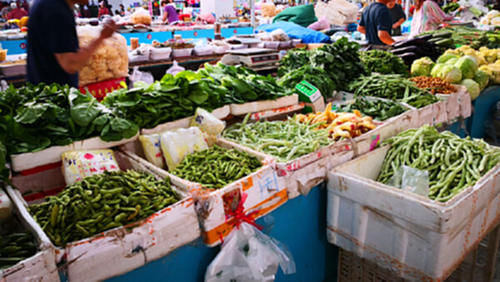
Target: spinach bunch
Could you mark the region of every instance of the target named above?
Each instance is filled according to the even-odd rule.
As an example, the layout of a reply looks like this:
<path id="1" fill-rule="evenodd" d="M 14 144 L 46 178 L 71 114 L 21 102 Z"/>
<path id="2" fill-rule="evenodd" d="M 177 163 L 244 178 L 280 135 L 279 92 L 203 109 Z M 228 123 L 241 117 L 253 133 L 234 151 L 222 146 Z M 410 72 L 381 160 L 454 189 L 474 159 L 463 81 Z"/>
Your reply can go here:
<path id="1" fill-rule="evenodd" d="M 51 146 L 60 145 L 67 145 L 75 141 L 81 140 L 99 135 L 103 141 L 116 141 L 134 136 L 138 131 L 138 127 L 115 114 L 109 109 L 102 105 L 90 94 L 83 94 L 77 89 L 66 86 L 40 84 L 38 85 L 28 85 L 17 89 L 12 86 L 0 93 L 0 121 L 2 125 L 0 129 L 0 141 L 4 141 L 9 154 L 15 154 L 40 151 Z"/>
<path id="2" fill-rule="evenodd" d="M 323 69 L 311 66 L 310 64 L 306 64 L 296 69 L 292 70 L 284 75 L 278 80 L 278 84 L 284 87 L 289 89 L 291 92 L 295 91 L 295 86 L 302 81 L 305 80 L 318 88 L 324 98 L 330 98 L 336 88 L 336 84 L 330 77 L 328 73 Z"/>
<path id="3" fill-rule="evenodd" d="M 282 77 L 292 72 L 305 65 L 310 64 L 312 67 L 321 69 L 328 74 L 336 90 L 347 90 L 350 81 L 360 76 L 368 73 L 360 59 L 358 51 L 360 46 L 354 42 L 349 42 L 345 37 L 332 44 L 325 45 L 317 49 L 307 51 L 307 50 L 290 51 L 280 62 L 280 67 L 277 74 Z M 314 85 L 320 89 L 324 86 Z M 330 80 L 325 82 L 330 84 Z M 296 87 L 294 85 L 289 87 Z"/>
<path id="4" fill-rule="evenodd" d="M 405 76 L 409 76 L 409 71 L 407 66 L 401 58 L 389 52 L 381 50 L 372 50 L 368 51 L 364 51 L 360 52 L 360 57 L 366 68 L 371 72 L 376 72 L 382 74 L 400 74 Z"/>
<path id="5" fill-rule="evenodd" d="M 225 92 L 224 88 L 219 86 L 210 79 L 190 71 L 183 71 L 174 76 L 170 74 L 166 74 L 161 80 L 149 85 L 140 83 L 135 85 L 134 89 L 123 89 L 117 90 L 107 95 L 104 99 L 102 103 L 136 124 L 141 128 L 153 128 L 159 124 L 179 119 L 193 115 L 198 106 L 210 111 L 224 105 L 221 102 L 221 97 Z"/>
<path id="6" fill-rule="evenodd" d="M 354 102 L 341 107 L 338 111 L 343 112 L 353 112 L 354 110 L 358 110 L 364 115 L 373 117 L 375 119 L 380 121 L 384 121 L 392 117 L 397 116 L 401 114 L 407 110 L 401 105 L 393 101 L 387 100 L 371 100 L 361 97 L 357 97 Z"/>
<path id="7" fill-rule="evenodd" d="M 211 79 L 218 85 L 223 87 L 227 92 L 222 97 L 223 104 L 241 104 L 247 102 L 262 100 L 274 100 L 280 97 L 287 95 L 287 91 L 277 83 L 276 79 L 270 76 L 263 76 L 258 74 L 251 70 L 241 66 L 229 66 L 220 63 L 216 65 L 205 64 L 204 68 L 199 70 L 198 73 L 203 76 Z"/>

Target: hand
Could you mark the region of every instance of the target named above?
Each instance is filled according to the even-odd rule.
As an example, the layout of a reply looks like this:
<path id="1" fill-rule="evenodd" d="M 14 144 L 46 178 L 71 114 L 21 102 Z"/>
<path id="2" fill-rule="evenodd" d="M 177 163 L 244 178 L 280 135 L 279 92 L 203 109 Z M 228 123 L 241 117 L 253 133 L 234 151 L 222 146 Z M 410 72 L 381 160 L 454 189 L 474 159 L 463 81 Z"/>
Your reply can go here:
<path id="1" fill-rule="evenodd" d="M 104 23 L 102 31 L 101 30 L 100 37 L 102 39 L 110 38 L 117 29 L 116 23 L 111 19 L 107 19 Z"/>
<path id="2" fill-rule="evenodd" d="M 392 29 L 397 29 L 398 28 L 398 24 L 396 23 L 392 25 Z"/>

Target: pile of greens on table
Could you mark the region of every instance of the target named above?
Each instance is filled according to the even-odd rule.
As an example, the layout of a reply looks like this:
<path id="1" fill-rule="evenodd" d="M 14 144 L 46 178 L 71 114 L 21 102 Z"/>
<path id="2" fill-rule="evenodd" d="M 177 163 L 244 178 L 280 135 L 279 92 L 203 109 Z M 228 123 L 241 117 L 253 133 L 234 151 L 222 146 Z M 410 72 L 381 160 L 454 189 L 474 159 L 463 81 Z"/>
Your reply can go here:
<path id="1" fill-rule="evenodd" d="M 333 94 L 332 90 L 347 90 L 349 82 L 363 74 L 367 74 L 367 71 L 361 61 L 358 53 L 359 49 L 359 45 L 354 42 L 349 42 L 345 37 L 333 43 L 313 50 L 292 50 L 287 53 L 280 62 L 280 67 L 278 71 L 278 76 L 280 76 L 280 84 L 292 91 L 294 91 L 296 84 L 303 80 L 310 82 L 319 89 L 324 97 L 328 98 Z"/>
<path id="2" fill-rule="evenodd" d="M 404 61 L 399 57 L 395 55 L 390 52 L 381 50 L 371 50 L 369 51 L 360 51 L 360 57 L 367 70 L 371 72 L 376 72 L 382 74 L 400 74 L 404 76 L 409 76 L 409 70 Z"/>
<path id="3" fill-rule="evenodd" d="M 17 89 L 12 86 L 0 93 L 0 142 L 3 142 L 9 154 L 15 154 L 40 151 L 51 146 L 60 145 L 66 145 L 76 141 L 98 136 L 105 141 L 116 141 L 132 137 L 138 133 L 138 127 L 115 113 L 105 106 L 101 104 L 90 94 L 81 94 L 78 89 L 65 86 L 40 84 L 38 85 L 28 85 Z M 3 151 L 0 145 L 0 157 Z"/>
<path id="4" fill-rule="evenodd" d="M 444 202 L 452 198 L 466 188 L 472 186 L 491 169 L 500 162 L 500 150 L 491 147 L 482 140 L 463 139 L 449 132 L 439 133 L 433 126 L 424 126 L 418 129 L 411 129 L 401 133 L 383 142 L 392 145 L 385 158 L 377 181 L 387 184 L 403 165 L 422 170 L 427 170 L 429 177 L 429 190 L 428 197 L 434 200 Z"/>
<path id="5" fill-rule="evenodd" d="M 358 97 L 351 103 L 342 106 L 338 109 L 335 110 L 338 112 L 353 112 L 353 110 L 359 110 L 363 115 L 370 116 L 376 120 L 384 121 L 392 117 L 397 116 L 406 111 L 407 109 L 400 104 L 389 100 L 385 100 L 375 99 L 371 100 L 363 97 Z"/>
<path id="6" fill-rule="evenodd" d="M 438 98 L 427 91 L 417 87 L 415 83 L 399 75 L 387 75 L 373 74 L 370 76 L 363 76 L 354 81 L 350 85 L 350 89 L 355 95 L 357 97 L 369 96 L 383 98 L 406 103 L 414 107 L 419 108 L 432 104 L 438 101 Z"/>
<path id="7" fill-rule="evenodd" d="M 262 100 L 274 100 L 280 97 L 287 95 L 286 89 L 279 85 L 277 83 L 276 79 L 270 76 L 262 76 L 247 68 L 240 66 L 230 66 L 219 63 L 215 66 L 207 63 L 204 67 L 197 72 L 203 77 L 209 78 L 218 86 L 222 87 L 224 89 L 223 94 L 220 98 L 223 105 L 228 104 L 241 104 L 247 102 Z"/>

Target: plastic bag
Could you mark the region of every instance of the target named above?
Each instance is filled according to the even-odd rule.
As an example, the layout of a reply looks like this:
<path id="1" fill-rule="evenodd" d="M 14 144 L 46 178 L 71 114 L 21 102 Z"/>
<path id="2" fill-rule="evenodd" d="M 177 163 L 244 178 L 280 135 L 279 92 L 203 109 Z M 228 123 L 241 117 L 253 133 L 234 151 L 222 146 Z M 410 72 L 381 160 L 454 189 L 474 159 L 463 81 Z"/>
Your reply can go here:
<path id="1" fill-rule="evenodd" d="M 309 29 L 313 29 L 314 30 L 319 31 L 330 28 L 330 25 L 326 17 L 322 17 L 316 22 L 308 26 Z"/>
<path id="2" fill-rule="evenodd" d="M 270 32 L 270 36 L 272 37 L 273 41 L 289 41 L 290 39 L 289 37 L 283 29 L 277 29 Z"/>
<path id="3" fill-rule="evenodd" d="M 129 78 L 130 80 L 132 85 L 133 85 L 138 82 L 143 82 L 147 84 L 151 84 L 154 83 L 154 78 L 152 74 L 151 73 L 139 71 L 139 69 L 137 66 L 133 68 L 133 71 Z"/>
<path id="4" fill-rule="evenodd" d="M 266 235 L 250 224 L 243 222 L 239 227 L 234 229 L 227 237 L 223 244 L 219 253 L 209 266 L 205 275 L 205 281 L 209 282 L 222 281 L 273 281 L 279 265 L 285 274 L 291 274 L 295 273 L 295 263 L 292 256 L 284 246 L 274 239 Z"/>
<path id="5" fill-rule="evenodd" d="M 112 79 L 117 78 L 126 77 L 128 74 L 128 66 L 129 60 L 126 39 L 118 33 L 114 33 L 111 37 L 104 40 L 103 42 L 92 55 L 88 62 L 79 73 L 79 80 L 80 86 Z M 101 31 L 101 27 L 94 27 L 87 26 L 83 27 L 78 27 L 77 29 L 80 47 L 87 46 L 94 40 L 99 37 Z"/>
<path id="6" fill-rule="evenodd" d="M 185 70 L 186 69 L 178 65 L 177 61 L 174 60 L 173 63 L 172 67 L 169 68 L 166 72 L 166 73 L 171 74 L 175 76 L 178 73 Z"/>
<path id="7" fill-rule="evenodd" d="M 143 147 L 143 149 L 146 159 L 151 163 L 160 168 L 163 168 L 165 164 L 163 158 L 162 151 L 161 153 L 160 134 L 154 134 L 150 135 L 142 135 L 138 137 Z"/>
<path id="8" fill-rule="evenodd" d="M 138 24 L 151 25 L 152 19 L 152 18 L 149 12 L 146 10 L 142 8 L 137 8 L 134 13 L 130 16 L 130 20 L 131 20 L 133 24 Z"/>
<path id="9" fill-rule="evenodd" d="M 182 161 L 185 156 L 196 151 L 200 151 L 208 149 L 208 145 L 203 136 L 203 134 L 198 127 L 191 127 L 186 129 L 182 128 L 174 131 L 168 131 L 161 134 L 161 149 L 167 165 L 170 171 L 175 170 L 176 166 Z"/>
<path id="10" fill-rule="evenodd" d="M 322 1 L 318 1 L 315 7 L 315 13 L 318 18 L 325 17 L 331 25 L 343 25 L 351 23 L 355 23 L 357 20 L 358 10 L 359 10 L 357 5 L 344 0 L 331 0 L 326 3 Z"/>
<path id="11" fill-rule="evenodd" d="M 63 174 L 67 185 L 71 185 L 81 180 L 86 177 L 102 173 L 106 171 L 119 171 L 120 169 L 114 155 L 113 150 L 91 150 L 89 151 L 70 151 L 62 153 L 63 169 Z"/>
<path id="12" fill-rule="evenodd" d="M 225 122 L 223 122 L 207 111 L 201 108 L 197 108 L 192 120 L 190 126 L 195 126 L 200 128 L 200 130 L 212 136 L 217 136 L 224 130 L 225 126 Z"/>
<path id="13" fill-rule="evenodd" d="M 428 171 L 416 169 L 405 165 L 404 164 L 392 178 L 389 185 L 399 188 L 403 190 L 424 196 L 427 196 L 429 191 L 429 178 Z"/>

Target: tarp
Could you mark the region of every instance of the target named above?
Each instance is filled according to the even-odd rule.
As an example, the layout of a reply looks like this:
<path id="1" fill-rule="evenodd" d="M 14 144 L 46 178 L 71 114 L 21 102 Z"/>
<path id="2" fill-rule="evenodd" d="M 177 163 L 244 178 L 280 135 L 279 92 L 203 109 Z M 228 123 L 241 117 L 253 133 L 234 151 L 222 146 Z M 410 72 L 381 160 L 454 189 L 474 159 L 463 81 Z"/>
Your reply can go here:
<path id="1" fill-rule="evenodd" d="M 273 19 L 273 23 L 280 22 L 292 22 L 302 26 L 306 27 L 318 20 L 315 14 L 314 9 L 314 5 L 310 4 L 311 5 L 304 5 L 292 7 L 286 9 L 280 13 Z"/>
<path id="2" fill-rule="evenodd" d="M 331 42 L 329 37 L 323 33 L 306 28 L 294 23 L 288 22 L 277 22 L 277 23 L 261 25 L 255 30 L 260 31 L 271 32 L 277 29 L 283 29 L 288 36 L 293 39 L 301 39 L 303 43 L 329 43 Z"/>

